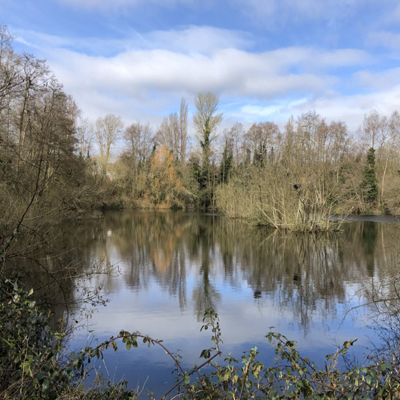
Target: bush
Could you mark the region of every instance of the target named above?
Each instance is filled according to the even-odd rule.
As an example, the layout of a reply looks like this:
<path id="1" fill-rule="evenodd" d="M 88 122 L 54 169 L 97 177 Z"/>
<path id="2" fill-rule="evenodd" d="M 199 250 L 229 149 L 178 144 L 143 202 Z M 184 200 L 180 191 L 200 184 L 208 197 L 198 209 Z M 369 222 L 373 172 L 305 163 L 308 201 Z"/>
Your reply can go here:
<path id="1" fill-rule="evenodd" d="M 134 390 L 126 390 L 126 382 L 121 382 L 117 385 L 105 384 L 91 388 L 85 393 L 83 383 L 86 375 L 87 357 L 87 352 L 82 351 L 77 354 L 66 355 L 63 343 L 65 334 L 53 331 L 50 326 L 50 315 L 47 311 L 40 309 L 32 298 L 33 290 L 27 292 L 19 286 L 18 282 L 2 279 L 0 289 L 0 399 L 56 399 L 61 397 L 68 398 L 125 399 L 134 398 Z"/>

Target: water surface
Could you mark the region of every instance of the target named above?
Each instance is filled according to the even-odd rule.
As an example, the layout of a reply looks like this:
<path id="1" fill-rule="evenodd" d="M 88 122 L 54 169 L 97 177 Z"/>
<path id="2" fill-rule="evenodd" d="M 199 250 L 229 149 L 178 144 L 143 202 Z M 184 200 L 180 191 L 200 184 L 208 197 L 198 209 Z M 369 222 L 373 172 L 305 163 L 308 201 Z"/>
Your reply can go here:
<path id="1" fill-rule="evenodd" d="M 74 335 L 73 348 L 86 343 L 88 333 L 103 341 L 121 330 L 138 331 L 159 339 L 172 351 L 180 350 L 185 368 L 190 368 L 198 359 L 202 349 L 211 347 L 209 331 L 200 332 L 204 311 L 211 306 L 220 316 L 224 353 L 232 352 L 239 359 L 243 351 L 258 345 L 265 363 L 271 363 L 273 354 L 265 337 L 270 327 L 297 341 L 300 351 L 322 364 L 325 355 L 334 352 L 337 345 L 357 336 L 358 340 L 353 356 L 362 361 L 372 344 L 381 343 L 377 333 L 365 326 L 371 323 L 371 306 L 357 309 L 344 318 L 346 310 L 372 298 L 373 288 L 397 270 L 398 263 L 397 244 L 400 231 L 396 219 L 387 219 L 378 223 L 368 218 L 361 218 L 345 224 L 341 234 L 312 236 L 282 234 L 262 228 L 254 228 L 245 223 L 210 214 L 179 212 L 108 212 L 102 220 L 88 224 L 79 231 L 80 256 L 86 260 L 85 271 L 90 273 L 93 263 L 102 264 L 111 274 L 92 276 L 89 283 L 92 288 L 101 287 L 101 292 L 109 301 L 105 307 L 87 305 L 86 311 L 94 311 Z M 173 364 L 161 349 L 143 346 L 129 351 L 107 352 L 105 368 L 116 381 L 123 377 L 129 381 L 131 387 L 146 387 L 158 395 L 163 394 L 173 383 Z M 80 290 L 74 289 L 74 297 L 80 297 Z"/>

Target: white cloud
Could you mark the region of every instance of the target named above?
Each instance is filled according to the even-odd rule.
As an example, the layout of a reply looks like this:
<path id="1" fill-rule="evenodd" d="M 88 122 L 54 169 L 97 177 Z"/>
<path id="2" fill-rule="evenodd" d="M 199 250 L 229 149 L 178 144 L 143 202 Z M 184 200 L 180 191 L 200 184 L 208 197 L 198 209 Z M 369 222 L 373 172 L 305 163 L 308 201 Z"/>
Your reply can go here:
<path id="1" fill-rule="evenodd" d="M 252 45 L 252 40 L 250 34 L 244 32 L 211 27 L 207 26 L 190 26 L 183 29 L 166 31 L 154 31 L 142 36 L 141 43 L 138 43 L 141 47 L 151 49 L 167 49 L 171 51 L 176 51 L 188 53 L 209 53 L 214 50 L 228 48 L 246 48 Z"/>
<path id="2" fill-rule="evenodd" d="M 380 90 L 384 90 L 389 89 L 395 86 L 400 84 L 400 68 L 395 68 L 391 69 L 388 69 L 384 71 L 375 72 L 371 71 L 360 71 L 354 75 L 355 77 L 360 85 L 360 86 L 365 87 L 371 89 Z"/>
<path id="3" fill-rule="evenodd" d="M 209 55 L 199 54 L 187 54 L 165 50 L 131 50 L 109 58 L 90 56 L 63 49 L 53 50 L 48 54 L 50 64 L 67 89 L 79 97 L 82 91 L 96 90 L 100 93 L 107 93 L 112 97 L 143 99 L 152 98 L 149 94 L 172 95 L 179 93 L 194 95 L 200 91 L 213 91 L 224 95 L 244 97 L 254 97 L 267 99 L 292 93 L 323 93 L 338 80 L 327 72 L 333 63 L 335 67 L 363 63 L 366 58 L 365 53 L 348 50 L 329 52 L 306 48 L 289 48 L 261 53 L 252 53 L 235 49 L 219 49 Z M 301 71 L 297 73 L 290 72 L 293 67 Z M 308 71 L 314 69 L 314 74 Z"/>
<path id="4" fill-rule="evenodd" d="M 369 34 L 366 41 L 368 45 L 377 46 L 382 46 L 395 50 L 399 50 L 400 48 L 400 34 L 391 32 L 383 31 L 379 32 L 374 32 Z"/>
<path id="5" fill-rule="evenodd" d="M 351 131 L 356 131 L 360 125 L 364 115 L 374 109 L 387 116 L 397 109 L 400 110 L 400 85 L 395 86 L 384 90 L 375 91 L 367 94 L 343 95 L 338 93 L 334 93 L 324 96 L 311 98 L 307 101 L 296 104 L 288 105 L 288 107 L 282 107 L 281 112 L 278 118 L 282 124 L 291 116 L 298 116 L 311 110 L 314 110 L 329 121 L 338 120 L 346 122 Z"/>
<path id="6" fill-rule="evenodd" d="M 386 18 L 384 22 L 391 24 L 394 23 L 398 23 L 400 20 L 400 4 L 397 4 L 394 9 L 391 9 Z"/>
<path id="7" fill-rule="evenodd" d="M 66 90 L 74 95 L 85 112 L 89 112 L 92 117 L 110 112 L 121 114 L 127 119 L 144 119 L 159 124 L 161 117 L 151 116 L 151 110 L 163 111 L 160 102 L 169 98 L 170 104 L 178 104 L 180 96 L 184 95 L 190 101 L 199 91 L 213 91 L 222 95 L 222 99 L 233 98 L 253 98 L 267 103 L 286 96 L 303 98 L 306 93 L 309 98 L 322 97 L 330 91 L 330 87 L 339 79 L 326 73 L 329 68 L 329 60 L 333 57 L 337 66 L 356 63 L 357 58 L 351 51 L 348 58 L 344 56 L 346 52 L 335 58 L 335 52 L 331 54 L 321 51 L 297 48 L 290 48 L 276 51 L 255 54 L 233 49 L 218 50 L 209 56 L 198 54 L 184 54 L 163 50 L 147 50 L 129 51 L 111 58 L 93 57 L 62 50 L 53 53 L 50 62 L 60 80 L 65 83 Z M 264 106 L 258 110 L 243 110 L 248 114 L 245 119 L 270 118 L 278 118 L 282 114 L 296 114 L 296 108 L 314 108 L 317 104 L 303 101 L 300 106 L 297 102 L 287 109 L 281 106 L 282 112 Z M 307 69 L 310 62 L 321 71 L 317 73 L 300 72 L 296 74 L 290 73 L 292 67 Z M 359 59 L 364 61 L 364 53 Z"/>
<path id="8" fill-rule="evenodd" d="M 355 68 L 375 61 L 366 52 L 355 49 L 342 49 L 330 51 L 308 47 L 292 47 L 257 53 L 245 49 L 251 45 L 251 39 L 240 32 L 204 27 L 188 27 L 179 31 L 154 31 L 138 38 L 134 36 L 114 43 L 115 47 L 122 50 L 108 57 L 87 54 L 69 49 L 74 40 L 29 33 L 21 35 L 21 41 L 28 37 L 31 44 L 41 51 L 40 57 L 45 57 L 58 78 L 65 86 L 66 91 L 74 96 L 85 115 L 94 118 L 111 112 L 122 115 L 127 123 L 137 120 L 148 120 L 156 125 L 161 121 L 162 117 L 178 107 L 180 97 L 185 96 L 190 102 L 199 91 L 212 91 L 221 95 L 221 101 L 236 101 L 239 105 L 227 108 L 226 120 L 256 121 L 262 119 L 284 120 L 288 117 L 314 109 L 329 118 L 345 120 L 352 127 L 368 109 L 380 106 L 391 108 L 400 101 L 390 104 L 383 94 L 394 102 L 398 93 L 390 90 L 392 84 L 396 84 L 396 71 L 388 72 L 387 76 L 382 75 L 381 81 L 365 70 L 355 75 L 354 81 L 364 85 L 369 81 L 373 94 L 362 96 L 345 96 L 334 92 L 335 85 L 342 82 L 336 70 L 343 67 Z M 197 43 L 201 37 L 207 37 L 209 44 Z M 98 40 L 96 46 L 101 47 L 102 41 Z M 370 83 L 375 80 L 375 87 Z M 105 41 L 104 47 L 110 43 Z"/>
<path id="9" fill-rule="evenodd" d="M 217 28 L 208 26 L 193 26 L 193 25 L 165 31 L 157 30 L 142 34 L 135 31 L 127 32 L 127 36 L 123 39 L 100 39 L 95 37 L 79 38 L 72 38 L 49 35 L 33 31 L 19 30 L 16 31 L 18 35 L 17 41 L 36 49 L 61 48 L 73 49 L 86 54 L 94 54 L 109 55 L 118 54 L 129 51 L 140 50 L 167 50 L 172 52 L 209 54 L 216 50 L 229 48 L 244 49 L 252 46 L 253 42 L 252 37 L 249 33 L 240 31 Z"/>
<path id="10" fill-rule="evenodd" d="M 331 120 L 341 120 L 346 122 L 351 130 L 356 130 L 362 121 L 363 115 L 374 109 L 383 114 L 387 115 L 400 108 L 400 85 L 398 85 L 386 90 L 381 90 L 366 94 L 361 94 L 345 96 L 338 94 L 314 99 L 307 103 L 299 107 L 293 109 L 295 115 L 314 109 L 323 116 Z"/>
<path id="11" fill-rule="evenodd" d="M 281 111 L 281 107 L 276 105 L 266 106 L 266 107 L 250 105 L 245 106 L 241 108 L 242 113 L 254 116 L 261 117 L 259 116 L 266 117 L 273 117 L 278 113 Z"/>

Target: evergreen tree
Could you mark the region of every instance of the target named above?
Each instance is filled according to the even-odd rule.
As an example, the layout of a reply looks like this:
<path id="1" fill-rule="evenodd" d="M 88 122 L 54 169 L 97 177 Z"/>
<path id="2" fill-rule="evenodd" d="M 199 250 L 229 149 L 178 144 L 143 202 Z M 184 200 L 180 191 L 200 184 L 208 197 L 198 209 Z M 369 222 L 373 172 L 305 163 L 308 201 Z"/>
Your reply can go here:
<path id="1" fill-rule="evenodd" d="M 267 156 L 267 152 L 265 144 L 261 142 L 256 150 L 254 154 L 253 163 L 253 165 L 259 168 L 264 168 Z"/>
<path id="2" fill-rule="evenodd" d="M 270 152 L 269 155 L 269 162 L 273 164 L 275 161 L 275 156 L 274 147 L 272 147 Z"/>
<path id="3" fill-rule="evenodd" d="M 228 180 L 233 163 L 233 154 L 231 150 L 229 149 L 227 144 L 226 144 L 223 152 L 222 157 L 220 169 L 220 183 L 226 183 Z"/>
<path id="4" fill-rule="evenodd" d="M 251 150 L 247 148 L 246 150 L 246 154 L 244 162 L 245 167 L 248 167 L 251 163 Z"/>
<path id="5" fill-rule="evenodd" d="M 367 159 L 363 175 L 363 181 L 361 185 L 364 197 L 364 201 L 371 206 L 375 206 L 378 198 L 378 189 L 376 176 L 375 171 L 375 150 L 371 147 L 368 151 L 367 155 Z"/>

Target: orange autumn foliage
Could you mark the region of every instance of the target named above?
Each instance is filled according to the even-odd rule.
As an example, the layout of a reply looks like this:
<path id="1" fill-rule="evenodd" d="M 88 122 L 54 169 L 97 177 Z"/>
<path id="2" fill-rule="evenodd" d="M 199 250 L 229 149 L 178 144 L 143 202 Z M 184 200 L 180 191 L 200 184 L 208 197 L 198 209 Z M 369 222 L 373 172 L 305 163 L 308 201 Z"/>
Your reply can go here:
<path id="1" fill-rule="evenodd" d="M 173 153 L 168 151 L 168 148 L 164 145 L 156 151 L 151 161 L 149 179 L 149 186 L 148 199 L 155 205 L 162 207 L 171 207 L 175 205 L 180 205 L 177 196 L 183 189 L 181 181 L 178 178 L 176 170 L 174 166 L 174 157 Z"/>

